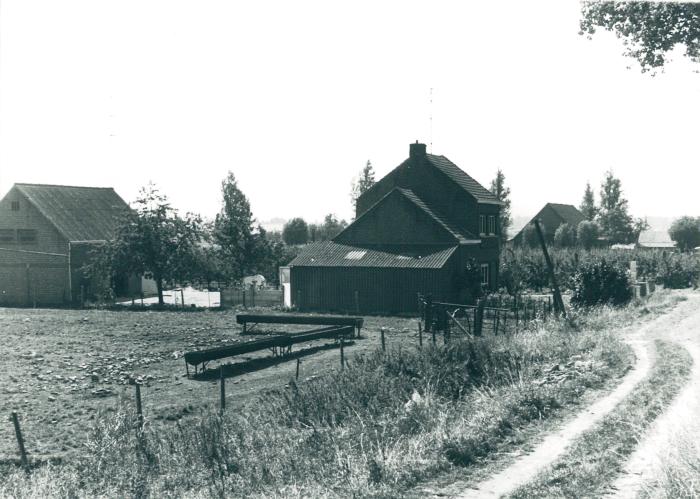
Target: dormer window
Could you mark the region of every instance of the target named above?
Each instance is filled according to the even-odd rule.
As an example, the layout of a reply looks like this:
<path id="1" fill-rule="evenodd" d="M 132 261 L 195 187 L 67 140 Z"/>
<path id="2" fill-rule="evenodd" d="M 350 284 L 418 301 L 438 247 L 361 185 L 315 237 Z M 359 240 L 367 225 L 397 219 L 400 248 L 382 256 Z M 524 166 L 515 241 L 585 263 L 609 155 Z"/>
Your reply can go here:
<path id="1" fill-rule="evenodd" d="M 19 211 L 20 209 L 20 202 L 18 201 L 11 201 L 11 211 Z"/>
<path id="2" fill-rule="evenodd" d="M 486 216 L 484 215 L 479 215 L 479 233 L 482 235 L 486 233 Z"/>

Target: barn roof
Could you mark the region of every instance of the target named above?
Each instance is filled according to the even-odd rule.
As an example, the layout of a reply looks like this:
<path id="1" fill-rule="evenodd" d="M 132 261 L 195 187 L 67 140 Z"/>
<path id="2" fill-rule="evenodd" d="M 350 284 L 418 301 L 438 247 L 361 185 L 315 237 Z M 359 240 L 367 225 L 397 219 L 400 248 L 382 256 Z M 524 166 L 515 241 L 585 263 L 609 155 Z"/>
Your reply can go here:
<path id="1" fill-rule="evenodd" d="M 667 231 L 663 231 L 645 230 L 640 233 L 638 239 L 638 244 L 640 247 L 651 248 L 674 248 L 676 244 L 670 237 Z"/>
<path id="2" fill-rule="evenodd" d="M 450 179 L 474 197 L 479 203 L 498 204 L 503 204 L 494 194 L 484 187 L 455 164 L 444 156 L 440 155 L 426 154 L 426 158 L 429 163 L 449 177 Z"/>
<path id="3" fill-rule="evenodd" d="M 112 188 L 68 186 L 18 183 L 14 187 L 26 197 L 58 230 L 65 237 L 70 241 L 101 240 L 106 240 L 111 238 L 122 214 L 129 210 L 129 206 Z"/>
<path id="4" fill-rule="evenodd" d="M 379 267 L 429 269 L 441 269 L 458 248 L 458 246 L 446 247 L 438 247 L 432 246 L 405 248 L 394 250 L 382 250 L 365 247 L 353 246 L 336 243 L 331 241 L 313 243 L 304 247 L 299 255 L 289 263 L 289 267 Z"/>
<path id="5" fill-rule="evenodd" d="M 547 206 L 554 210 L 555 213 L 561 217 L 564 222 L 574 226 L 575 228 L 581 221 L 585 220 L 585 217 L 575 206 L 567 204 L 547 203 L 546 207 Z"/>

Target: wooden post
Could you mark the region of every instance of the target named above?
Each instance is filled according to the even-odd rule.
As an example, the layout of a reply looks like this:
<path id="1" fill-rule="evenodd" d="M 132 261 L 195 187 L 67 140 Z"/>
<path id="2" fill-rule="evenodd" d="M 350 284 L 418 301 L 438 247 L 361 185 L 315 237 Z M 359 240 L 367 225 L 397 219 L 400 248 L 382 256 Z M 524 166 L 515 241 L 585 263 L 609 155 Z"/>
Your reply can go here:
<path id="1" fill-rule="evenodd" d="M 17 414 L 14 410 L 11 414 L 11 419 L 13 423 L 14 427 L 19 450 L 22 467 L 25 469 L 25 472 L 29 473 L 29 466 L 25 448 L 20 426 Z"/>
<path id="2" fill-rule="evenodd" d="M 432 323 L 433 309 L 432 300 L 432 296 L 428 295 L 426 298 L 425 311 L 425 331 L 433 331 Z M 434 338 L 434 333 L 433 336 Z"/>
<path id="3" fill-rule="evenodd" d="M 81 308 L 84 308 L 85 298 L 85 289 L 84 285 L 81 285 L 80 292 L 80 302 Z"/>
<path id="4" fill-rule="evenodd" d="M 418 325 L 419 339 L 419 347 L 422 347 L 423 342 L 422 333 L 422 325 L 420 321 L 419 321 Z"/>
<path id="5" fill-rule="evenodd" d="M 136 407 L 137 417 L 137 422 L 140 430 L 143 426 L 143 419 L 142 406 L 141 395 L 140 384 L 136 382 L 135 385 Z"/>
<path id="6" fill-rule="evenodd" d="M 483 326 L 484 310 L 486 302 L 482 299 L 477 300 L 477 307 L 475 311 L 475 319 L 474 332 L 476 336 L 482 336 Z"/>
<path id="7" fill-rule="evenodd" d="M 435 328 L 431 328 L 432 338 L 432 342 L 434 347 L 436 344 L 436 337 Z"/>
<path id="8" fill-rule="evenodd" d="M 181 302 L 183 309 L 185 306 L 184 295 L 184 291 L 181 287 L 180 291 L 181 297 Z"/>
<path id="9" fill-rule="evenodd" d="M 299 377 L 300 367 L 300 360 L 301 359 L 297 358 L 296 367 L 296 373 L 295 378 L 297 381 Z"/>
<path id="10" fill-rule="evenodd" d="M 140 296 L 141 305 L 143 308 L 144 304 L 144 295 L 143 291 L 141 291 Z"/>
<path id="11" fill-rule="evenodd" d="M 246 293 L 244 288 L 242 291 L 242 296 L 243 304 L 244 308 L 247 308 L 246 303 Z"/>
<path id="12" fill-rule="evenodd" d="M 340 356 L 341 370 L 344 370 L 344 366 L 345 362 L 344 357 L 344 340 L 342 336 L 340 336 Z"/>
<path id="13" fill-rule="evenodd" d="M 556 278 L 553 265 L 548 252 L 543 234 L 538 220 L 534 221 L 535 226 L 545 259 L 547 265 L 548 271 L 552 285 L 554 296 L 554 304 L 555 312 L 558 316 L 560 314 L 566 318 L 566 313 L 561 294 Z"/>
<path id="14" fill-rule="evenodd" d="M 386 351 L 385 338 L 385 331 L 384 327 L 382 327 L 380 328 L 381 338 L 381 343 L 382 351 L 384 352 Z"/>
<path id="15" fill-rule="evenodd" d="M 220 412 L 223 416 L 224 411 L 226 407 L 225 382 L 223 365 L 220 365 Z"/>
<path id="16" fill-rule="evenodd" d="M 356 289 L 354 292 L 354 296 L 355 312 L 358 316 L 360 312 L 359 301 L 359 293 Z"/>

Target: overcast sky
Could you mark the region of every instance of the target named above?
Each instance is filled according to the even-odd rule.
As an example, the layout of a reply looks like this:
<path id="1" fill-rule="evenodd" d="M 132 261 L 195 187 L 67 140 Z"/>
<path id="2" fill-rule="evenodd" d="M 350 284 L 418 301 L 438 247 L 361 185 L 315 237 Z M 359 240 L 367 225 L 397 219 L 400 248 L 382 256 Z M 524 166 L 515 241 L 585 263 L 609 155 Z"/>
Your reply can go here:
<path id="1" fill-rule="evenodd" d="M 0 0 L 0 196 L 16 182 L 111 186 L 129 202 L 148 181 L 154 181 L 177 208 L 212 216 L 220 209 L 220 181 L 233 170 L 258 219 L 301 216 L 313 222 L 330 212 L 351 218 L 350 183 L 369 158 L 380 177 L 406 159 L 410 141 L 432 143 L 432 153 L 445 155 L 487 187 L 500 166 L 511 188 L 514 215 L 531 216 L 546 202 L 579 204 L 587 180 L 597 189 L 607 168 L 620 177 L 634 216 L 698 214 L 700 83 L 698 69 L 678 52 L 663 74 L 642 74 L 636 62 L 622 56 L 623 44 L 610 33 L 600 33 L 591 40 L 579 35 L 580 4 L 573 1 L 452 2 L 204 1 Z"/>

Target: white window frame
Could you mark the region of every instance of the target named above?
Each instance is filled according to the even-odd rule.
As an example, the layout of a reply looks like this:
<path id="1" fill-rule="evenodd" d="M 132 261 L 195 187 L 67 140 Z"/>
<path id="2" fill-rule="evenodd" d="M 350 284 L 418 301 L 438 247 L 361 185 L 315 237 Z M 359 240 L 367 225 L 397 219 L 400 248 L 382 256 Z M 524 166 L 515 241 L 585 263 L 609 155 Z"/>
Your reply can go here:
<path id="1" fill-rule="evenodd" d="M 486 233 L 486 216 L 484 215 L 479 215 L 479 233 L 483 235 L 484 234 Z"/>
<path id="2" fill-rule="evenodd" d="M 489 215 L 488 218 L 488 232 L 491 236 L 496 234 L 496 220 L 494 215 Z"/>
<path id="3" fill-rule="evenodd" d="M 489 286 L 490 284 L 490 265 L 487 263 L 483 263 L 480 265 L 481 273 L 481 284 L 484 286 Z"/>

